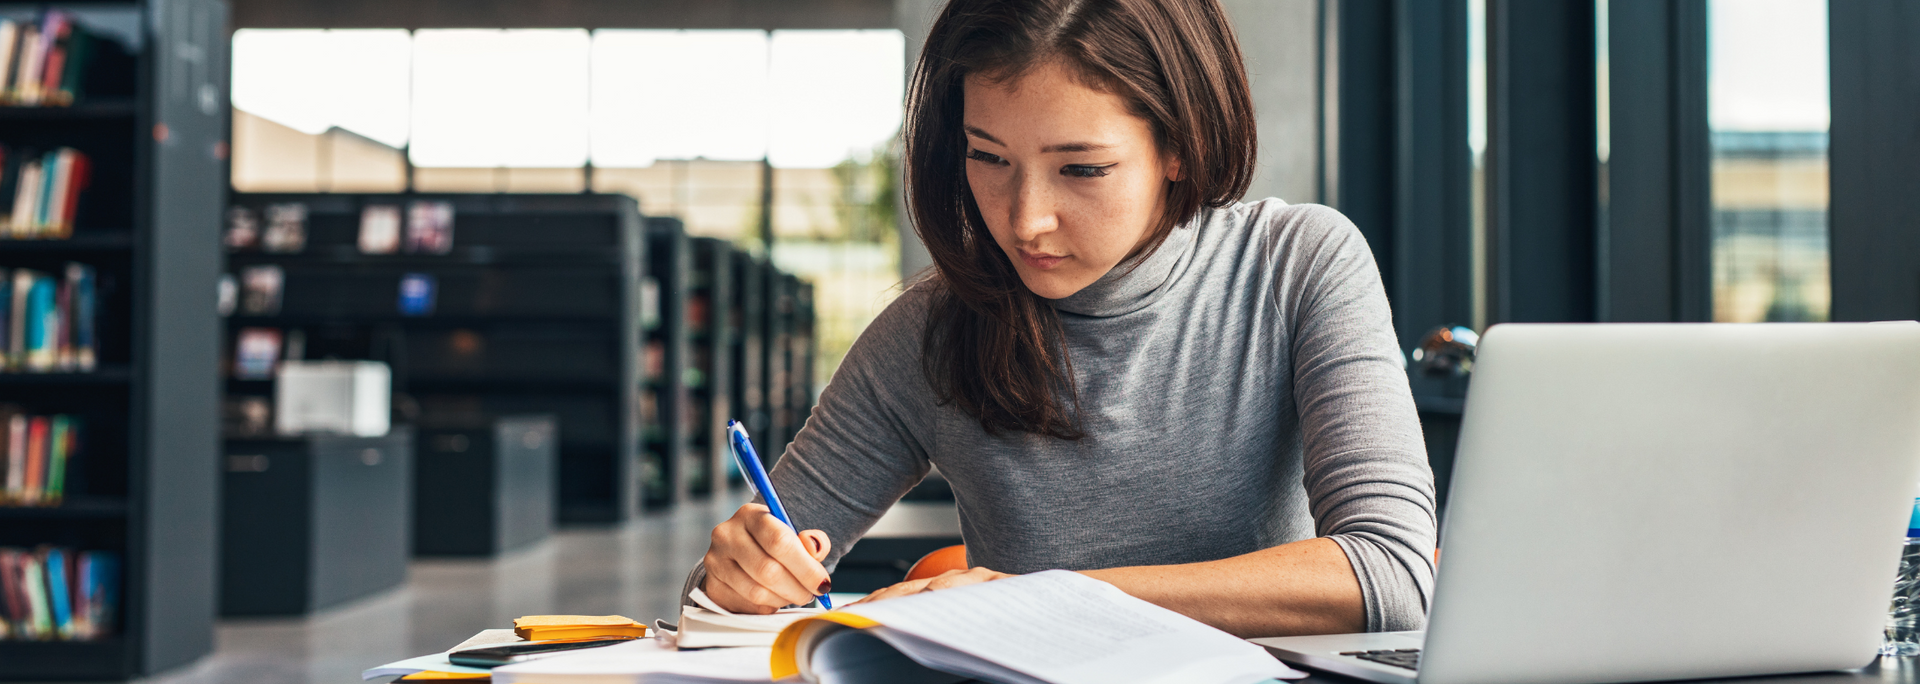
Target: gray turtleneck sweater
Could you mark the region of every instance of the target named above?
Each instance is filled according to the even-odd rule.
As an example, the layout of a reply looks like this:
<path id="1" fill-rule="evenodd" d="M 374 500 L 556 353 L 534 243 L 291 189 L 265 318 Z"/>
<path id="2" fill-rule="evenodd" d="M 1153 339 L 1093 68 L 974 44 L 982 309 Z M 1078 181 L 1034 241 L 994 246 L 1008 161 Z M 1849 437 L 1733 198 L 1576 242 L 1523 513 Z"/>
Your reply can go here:
<path id="1" fill-rule="evenodd" d="M 921 343 L 929 297 L 917 287 L 904 292 L 861 335 L 822 394 L 819 405 L 770 475 L 796 525 L 825 531 L 834 542 L 828 568 L 900 497 L 935 466 L 952 484 L 970 564 L 1010 573 L 1188 563 L 1221 559 L 1307 538 L 1329 537 L 1343 549 L 1360 581 L 1369 631 L 1421 629 L 1431 590 L 1436 532 L 1434 485 L 1378 271 L 1362 236 L 1344 216 L 1326 207 L 1269 200 L 1214 210 L 1173 231 L 1167 242 L 1133 270 L 1125 263 L 1082 291 L 1057 301 L 1081 398 L 1084 440 L 1068 441 L 1028 434 L 987 435 L 976 419 L 937 401 L 921 371 Z"/>

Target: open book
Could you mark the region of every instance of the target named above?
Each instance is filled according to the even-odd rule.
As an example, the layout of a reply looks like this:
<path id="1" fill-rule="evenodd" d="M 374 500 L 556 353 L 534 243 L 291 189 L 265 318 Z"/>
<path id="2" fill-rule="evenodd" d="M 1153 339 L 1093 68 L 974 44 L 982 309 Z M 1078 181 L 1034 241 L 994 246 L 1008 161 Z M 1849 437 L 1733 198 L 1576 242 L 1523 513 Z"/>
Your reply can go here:
<path id="1" fill-rule="evenodd" d="M 1127 594 L 1108 584 L 1070 571 L 1049 571 L 855 606 L 796 620 L 782 631 L 774 644 L 770 673 L 776 681 L 798 676 L 809 682 L 940 684 L 974 678 L 1009 684 L 1106 684 L 1110 682 L 1248 684 L 1273 679 L 1307 676 L 1284 665 L 1256 645 Z"/>

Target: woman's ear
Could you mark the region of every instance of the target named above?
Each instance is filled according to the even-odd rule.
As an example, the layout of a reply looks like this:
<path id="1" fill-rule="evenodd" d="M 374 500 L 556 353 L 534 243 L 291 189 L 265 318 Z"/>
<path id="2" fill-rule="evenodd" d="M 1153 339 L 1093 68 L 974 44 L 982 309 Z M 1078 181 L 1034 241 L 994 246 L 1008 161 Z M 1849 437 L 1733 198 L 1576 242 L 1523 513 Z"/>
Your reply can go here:
<path id="1" fill-rule="evenodd" d="M 1169 155 L 1166 164 L 1166 177 L 1169 182 L 1178 182 L 1184 180 L 1183 170 L 1180 159 L 1176 156 Z"/>

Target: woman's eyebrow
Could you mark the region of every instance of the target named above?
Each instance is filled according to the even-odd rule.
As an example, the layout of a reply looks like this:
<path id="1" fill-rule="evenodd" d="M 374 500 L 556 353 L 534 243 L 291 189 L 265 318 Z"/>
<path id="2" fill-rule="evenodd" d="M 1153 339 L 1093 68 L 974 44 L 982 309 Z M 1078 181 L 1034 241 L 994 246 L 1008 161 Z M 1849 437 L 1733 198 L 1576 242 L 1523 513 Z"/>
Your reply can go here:
<path id="1" fill-rule="evenodd" d="M 1047 153 L 1076 152 L 1084 152 L 1111 149 L 1111 145 L 1088 142 L 1071 142 L 1044 146 L 1040 152 Z M 1004 146 L 1007 145 L 985 131 L 975 126 L 962 124 L 965 134 Z"/>
<path id="2" fill-rule="evenodd" d="M 1042 153 L 1071 152 L 1086 152 L 1110 149 L 1110 145 L 1087 142 L 1073 142 L 1050 145 L 1042 148 Z"/>
<path id="3" fill-rule="evenodd" d="M 976 137 L 1004 146 L 1004 143 L 983 130 L 972 125 L 963 125 L 963 130 L 969 135 Z"/>

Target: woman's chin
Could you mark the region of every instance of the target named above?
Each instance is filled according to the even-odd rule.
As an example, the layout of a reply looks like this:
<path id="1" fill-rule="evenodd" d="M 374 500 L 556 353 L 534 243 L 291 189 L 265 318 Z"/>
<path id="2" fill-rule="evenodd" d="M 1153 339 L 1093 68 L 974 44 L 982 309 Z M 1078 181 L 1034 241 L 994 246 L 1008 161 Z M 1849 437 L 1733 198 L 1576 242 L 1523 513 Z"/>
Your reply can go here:
<path id="1" fill-rule="evenodd" d="M 1098 277 L 1076 277 L 1072 274 L 1058 274 L 1050 273 L 1021 273 L 1023 283 L 1034 293 L 1043 298 L 1051 300 L 1064 299 L 1077 293 L 1098 279 Z"/>

